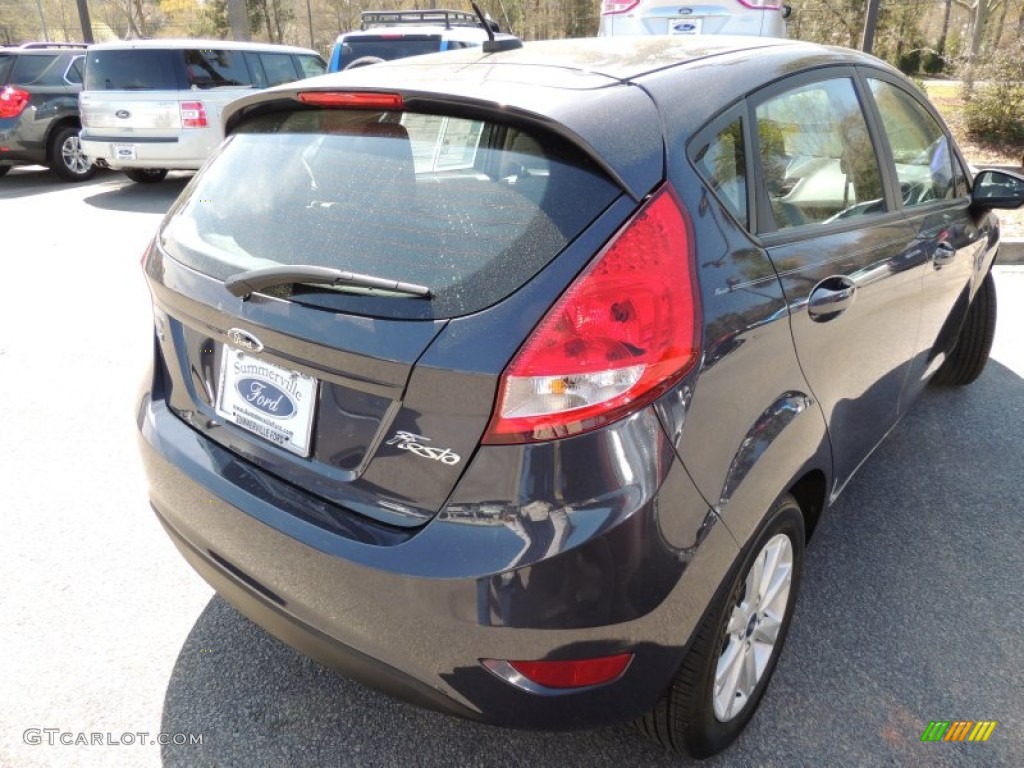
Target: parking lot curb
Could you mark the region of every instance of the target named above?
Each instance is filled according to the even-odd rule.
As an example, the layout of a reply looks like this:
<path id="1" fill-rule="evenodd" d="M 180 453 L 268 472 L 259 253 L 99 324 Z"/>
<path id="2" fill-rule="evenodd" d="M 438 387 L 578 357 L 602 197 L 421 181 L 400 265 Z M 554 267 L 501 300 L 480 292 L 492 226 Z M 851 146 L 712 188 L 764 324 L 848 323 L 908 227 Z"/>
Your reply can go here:
<path id="1" fill-rule="evenodd" d="M 997 264 L 1024 264 L 1024 239 L 1014 238 L 1010 239 L 1001 239 L 997 260 Z"/>

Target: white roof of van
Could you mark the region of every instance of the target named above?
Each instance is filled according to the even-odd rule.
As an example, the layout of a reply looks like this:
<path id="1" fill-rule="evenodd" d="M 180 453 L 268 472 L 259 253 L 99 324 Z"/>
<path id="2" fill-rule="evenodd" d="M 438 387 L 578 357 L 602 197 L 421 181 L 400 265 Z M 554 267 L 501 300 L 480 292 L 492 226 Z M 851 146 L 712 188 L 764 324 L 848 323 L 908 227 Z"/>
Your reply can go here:
<path id="1" fill-rule="evenodd" d="M 258 42 L 235 41 L 212 39 L 170 39 L 161 39 L 128 40 L 107 42 L 90 45 L 89 50 L 161 49 L 176 50 L 196 49 L 203 50 L 221 50 L 266 51 L 312 54 L 319 55 L 316 51 L 307 48 Z"/>

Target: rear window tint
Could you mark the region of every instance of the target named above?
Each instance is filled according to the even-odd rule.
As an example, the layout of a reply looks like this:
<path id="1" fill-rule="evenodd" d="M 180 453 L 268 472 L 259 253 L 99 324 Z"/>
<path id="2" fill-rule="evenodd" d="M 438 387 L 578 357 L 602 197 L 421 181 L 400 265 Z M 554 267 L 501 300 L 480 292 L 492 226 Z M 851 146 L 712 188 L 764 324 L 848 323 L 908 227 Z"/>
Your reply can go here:
<path id="1" fill-rule="evenodd" d="M 537 136 L 490 122 L 423 114 L 313 110 L 260 116 L 233 134 L 168 215 L 160 236 L 163 249 L 176 260 L 221 280 L 250 269 L 286 264 L 325 266 L 428 286 L 434 297 L 427 301 L 309 286 L 296 286 L 270 291 L 295 300 L 357 314 L 400 318 L 447 317 L 477 311 L 504 298 L 536 274 L 618 196 L 618 190 L 582 153 L 555 137 Z"/>
<path id="2" fill-rule="evenodd" d="M 178 81 L 182 68 L 182 50 L 123 49 L 119 50 L 93 50 L 88 53 L 85 77 L 85 88 L 89 90 L 137 90 L 142 91 L 157 90 L 178 91 L 184 87 L 183 80 Z"/>
<path id="3" fill-rule="evenodd" d="M 0 54 L 0 85 L 4 85 L 7 84 L 7 79 L 13 67 L 15 57 L 10 55 L 4 55 Z"/>

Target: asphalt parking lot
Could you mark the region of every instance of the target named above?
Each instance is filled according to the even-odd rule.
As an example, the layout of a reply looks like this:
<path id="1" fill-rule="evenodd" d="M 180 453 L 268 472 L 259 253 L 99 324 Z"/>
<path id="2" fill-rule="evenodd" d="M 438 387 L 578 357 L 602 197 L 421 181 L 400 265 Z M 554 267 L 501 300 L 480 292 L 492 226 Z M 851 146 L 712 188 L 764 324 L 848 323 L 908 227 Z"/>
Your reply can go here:
<path id="1" fill-rule="evenodd" d="M 133 185 L 120 174 L 102 173 L 85 185 L 67 185 L 41 169 L 16 169 L 0 181 L 4 288 L 0 306 L 0 693 L 0 766 L 445 766 L 662 766 L 688 764 L 649 744 L 626 726 L 583 733 L 528 733 L 485 727 L 414 708 L 362 687 L 298 655 L 234 612 L 185 565 L 152 517 L 135 448 L 133 400 L 150 352 L 150 311 L 138 261 L 161 216 L 188 179 L 185 174 L 158 185 Z M 1024 266 L 997 270 L 1000 317 L 993 359 L 978 383 L 963 390 L 930 390 L 861 470 L 815 533 L 793 628 L 774 681 L 754 721 L 731 750 L 705 765 L 837 765 L 1019 766 L 1024 760 L 1024 602 L 1020 597 L 1024 568 Z M 930 720 L 998 720 L 987 743 L 921 743 L 920 736 Z"/>

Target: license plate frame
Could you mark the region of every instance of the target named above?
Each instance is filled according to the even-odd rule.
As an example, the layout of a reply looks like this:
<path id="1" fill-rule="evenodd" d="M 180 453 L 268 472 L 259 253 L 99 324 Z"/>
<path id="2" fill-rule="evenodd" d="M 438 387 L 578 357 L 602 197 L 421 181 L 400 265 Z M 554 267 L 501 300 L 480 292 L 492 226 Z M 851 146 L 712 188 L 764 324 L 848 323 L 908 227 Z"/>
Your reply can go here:
<path id="1" fill-rule="evenodd" d="M 671 35 L 698 35 L 702 33 L 703 18 L 697 17 L 674 17 L 669 19 L 668 26 L 668 33 Z"/>
<path id="2" fill-rule="evenodd" d="M 312 427 L 314 423 L 319 382 L 316 378 L 252 355 L 238 349 L 224 345 L 215 410 L 224 420 L 259 437 L 266 442 L 302 457 L 308 457 L 311 452 Z"/>
<path id="3" fill-rule="evenodd" d="M 128 160 L 132 161 L 137 160 L 137 145 L 133 144 L 112 144 L 112 155 L 114 160 L 121 161 Z"/>

